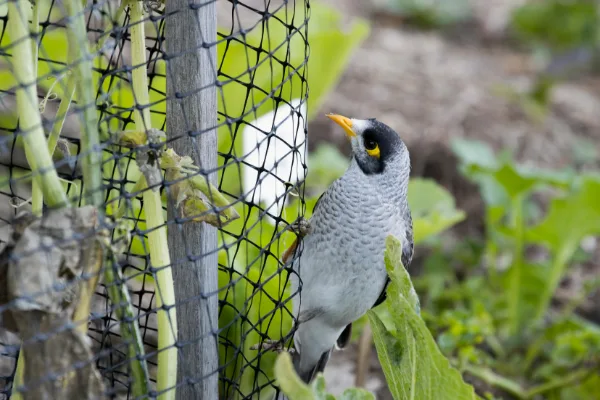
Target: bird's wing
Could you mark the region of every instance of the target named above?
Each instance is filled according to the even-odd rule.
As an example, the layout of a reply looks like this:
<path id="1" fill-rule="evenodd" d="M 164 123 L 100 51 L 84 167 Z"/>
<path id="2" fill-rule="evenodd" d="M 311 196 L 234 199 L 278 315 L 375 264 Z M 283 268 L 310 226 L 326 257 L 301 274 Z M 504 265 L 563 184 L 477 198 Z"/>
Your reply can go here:
<path id="1" fill-rule="evenodd" d="M 412 229 L 407 229 L 406 234 L 406 244 L 402 250 L 401 261 L 405 269 L 408 268 L 412 260 L 414 249 Z M 351 337 L 352 322 L 346 326 L 346 327 L 336 342 L 336 346 L 340 349 L 344 348 L 348 343 Z M 376 307 L 385 301 L 387 294 L 387 287 L 391 281 L 388 275 L 387 277 L 382 290 L 377 300 L 371 308 L 375 308 Z M 410 213 L 408 218 L 411 218 Z M 412 220 L 409 224 L 412 225 Z"/>
<path id="2" fill-rule="evenodd" d="M 352 334 L 352 323 L 349 323 L 344 329 L 336 341 L 336 345 L 337 349 L 342 349 L 346 347 L 350 341 Z"/>

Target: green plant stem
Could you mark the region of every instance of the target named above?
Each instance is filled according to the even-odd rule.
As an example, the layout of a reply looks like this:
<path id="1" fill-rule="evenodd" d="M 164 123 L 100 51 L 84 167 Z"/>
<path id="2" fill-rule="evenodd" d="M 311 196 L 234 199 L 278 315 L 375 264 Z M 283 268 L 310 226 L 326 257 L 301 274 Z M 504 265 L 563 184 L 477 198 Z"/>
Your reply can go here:
<path id="1" fill-rule="evenodd" d="M 77 100 L 83 111 L 82 131 L 83 173 L 85 185 L 84 197 L 86 203 L 96 206 L 100 216 L 104 215 L 104 192 L 102 185 L 101 151 L 92 75 L 93 65 L 88 43 L 83 9 L 81 1 L 67 1 L 65 6 L 69 19 L 70 34 L 68 35 L 69 53 L 70 62 L 75 62 L 72 79 L 75 83 L 75 91 Z M 104 275 L 110 298 L 116 308 L 115 312 L 119 318 L 122 337 L 129 343 L 127 352 L 129 356 L 130 366 L 133 379 L 132 386 L 132 397 L 141 398 L 148 395 L 149 389 L 149 377 L 142 340 L 127 288 L 123 283 L 121 272 L 113 262 L 110 267 L 104 268 Z"/>
<path id="2" fill-rule="evenodd" d="M 127 352 L 132 378 L 132 383 L 131 390 L 133 398 L 143 398 L 148 395 L 149 389 L 149 375 L 144 357 L 145 355 L 143 343 L 137 322 L 138 318 L 131 306 L 131 300 L 128 291 L 123 283 L 123 279 L 118 264 L 114 263 L 105 269 L 104 278 L 108 282 L 107 287 L 108 293 L 112 303 L 115 308 L 115 313 L 120 323 L 121 334 L 125 342 L 128 343 Z"/>
<path id="3" fill-rule="evenodd" d="M 557 286 L 558 286 L 564 274 L 564 271 L 570 258 L 571 258 L 577 247 L 577 243 L 572 243 L 568 242 L 558 250 L 555 255 L 551 266 L 549 276 L 541 294 L 540 295 L 540 300 L 533 321 L 538 324 L 541 321 L 548 309 Z"/>
<path id="4" fill-rule="evenodd" d="M 520 308 L 523 260 L 524 243 L 523 216 L 524 201 L 521 195 L 517 195 L 512 201 L 512 219 L 511 224 L 515 233 L 514 254 L 515 254 L 513 264 L 511 268 L 509 277 L 510 281 L 509 287 L 510 289 L 507 293 L 508 298 L 509 318 L 509 324 L 510 333 L 514 335 L 517 333 L 521 324 L 521 320 L 519 312 Z"/>
<path id="5" fill-rule="evenodd" d="M 149 189 L 144 192 L 144 207 L 147 219 L 147 229 L 154 230 L 148 234 L 151 261 L 154 268 L 162 268 L 156 272 L 156 305 L 159 309 L 157 314 L 158 322 L 158 360 L 157 391 L 170 390 L 162 394 L 157 397 L 163 400 L 175 398 L 175 387 L 177 379 L 177 350 L 175 346 L 177 337 L 177 324 L 175 308 L 174 284 L 170 264 L 170 256 L 168 250 L 167 232 L 165 228 L 161 198 L 159 194 Z M 160 215 L 159 218 L 148 217 L 151 215 Z"/>
<path id="6" fill-rule="evenodd" d="M 67 86 L 65 92 L 65 97 L 62 98 L 58 109 L 56 114 L 56 118 L 49 136 L 48 141 L 49 150 L 52 155 L 54 152 L 64 124 L 70 105 L 72 101 L 75 89 L 75 80 L 73 76 L 67 76 Z"/>
<path id="7" fill-rule="evenodd" d="M 12 49 L 12 69 L 17 81 L 21 86 L 16 89 L 16 94 L 20 128 L 23 133 L 23 140 L 25 148 L 26 157 L 32 171 L 34 182 L 40 187 L 47 204 L 53 207 L 68 206 L 68 200 L 53 164 L 52 158 L 49 152 L 46 138 L 43 130 L 40 113 L 38 107 L 36 84 L 37 74 L 33 67 L 34 66 L 31 41 L 25 18 L 30 3 L 26 0 L 19 0 L 8 4 L 9 15 L 11 16 L 8 21 L 8 32 L 14 45 Z"/>
<path id="8" fill-rule="evenodd" d="M 38 61 L 38 44 L 39 40 L 38 36 L 40 31 L 39 28 L 39 8 L 37 2 L 34 1 L 32 11 L 32 19 L 30 25 L 30 30 L 33 37 L 34 34 L 36 39 L 32 41 L 32 53 L 33 69 L 37 81 Z M 32 213 L 38 216 L 41 216 L 43 209 L 43 193 L 41 187 L 33 180 L 32 187 Z"/>
<path id="9" fill-rule="evenodd" d="M 39 28 L 39 6 L 34 2 L 32 12 L 32 18 L 30 26 L 31 35 L 35 35 L 36 39 L 32 41 L 32 54 L 33 70 L 37 79 L 38 40 Z M 41 216 L 43 209 L 43 194 L 41 186 L 34 180 L 32 183 L 32 212 L 34 215 Z M 24 361 L 23 353 L 21 350 L 17 359 L 17 363 L 13 383 L 13 387 L 16 388 L 21 386 L 23 381 Z M 21 400 L 22 396 L 21 393 L 15 393 L 12 397 L 16 400 Z"/>
<path id="10" fill-rule="evenodd" d="M 504 359 L 505 356 L 506 358 L 506 352 L 504 349 L 502 344 L 498 338 L 494 335 L 488 335 L 486 338 L 486 342 L 494 352 L 499 359 Z"/>
<path id="11" fill-rule="evenodd" d="M 529 344 L 527 349 L 523 360 L 520 364 L 519 368 L 520 368 L 521 373 L 525 374 L 529 371 L 531 366 L 536 359 L 538 355 L 542 349 L 547 340 L 545 336 L 541 335 Z"/>
<path id="12" fill-rule="evenodd" d="M 84 203 L 100 207 L 104 201 L 104 193 L 102 189 L 101 153 L 98 129 L 98 119 L 95 104 L 94 88 L 92 76 L 93 65 L 88 42 L 82 3 L 78 1 L 67 1 L 64 6 L 67 12 L 70 30 L 68 37 L 68 53 L 70 61 L 75 62 L 73 73 L 76 83 L 75 89 L 77 101 L 82 109 L 82 129 L 81 140 L 82 146 L 81 150 L 83 157 L 82 165 L 84 181 Z"/>
<path id="13" fill-rule="evenodd" d="M 76 84 L 76 79 L 69 71 L 64 75 L 67 82 L 66 88 L 64 92 L 65 96 L 62 98 L 57 111 L 55 121 L 48 139 L 50 153 L 53 154 L 59 138 L 75 92 Z M 109 23 L 104 32 L 102 37 L 97 44 L 94 50 L 97 52 L 101 50 L 109 36 L 109 33 L 114 27 L 112 20 L 120 21 L 119 20 L 124 12 L 126 4 L 122 2 L 113 18 L 109 19 Z M 36 10 L 37 6 L 33 8 Z"/>
<path id="14" fill-rule="evenodd" d="M 490 281 L 493 286 L 498 286 L 499 282 L 499 278 L 497 262 L 498 250 L 497 244 L 493 240 L 494 235 L 493 224 L 489 209 L 486 209 L 485 222 L 486 238 L 485 249 L 485 253 L 488 264 L 488 269 L 490 277 Z"/>
<path id="15" fill-rule="evenodd" d="M 24 373 L 24 367 L 25 363 L 24 362 L 23 347 L 21 347 L 17 360 L 14 379 L 12 385 L 12 392 L 11 399 L 18 400 L 23 400 L 21 392 L 17 392 L 16 389 L 22 386 L 23 379 Z"/>
<path id="16" fill-rule="evenodd" d="M 543 393 L 572 385 L 585 379 L 592 374 L 593 370 L 591 369 L 583 369 L 581 370 L 577 370 L 566 375 L 567 376 L 553 378 L 552 381 L 536 386 L 530 389 L 526 393 L 526 398 L 529 399 L 534 398 L 534 397 Z"/>
<path id="17" fill-rule="evenodd" d="M 126 6 L 126 2 L 122 1 L 114 16 L 109 18 L 109 22 L 106 27 L 100 39 L 94 48 L 94 52 L 98 52 L 101 51 L 110 35 L 109 33 L 114 29 L 113 21 L 116 21 L 117 24 L 120 24 L 120 20 L 124 12 Z"/>
<path id="18" fill-rule="evenodd" d="M 513 395 L 519 399 L 526 399 L 526 394 L 523 388 L 519 384 L 492 371 L 486 368 L 467 365 L 465 365 L 462 372 L 466 372 L 491 386 L 499 388 Z"/>
<path id="19" fill-rule="evenodd" d="M 177 348 L 175 347 L 177 335 L 177 328 L 175 304 L 175 297 L 167 235 L 160 194 L 158 190 L 148 189 L 143 192 L 143 198 L 147 227 L 150 231 L 148 237 L 151 263 L 154 268 L 161 268 L 155 275 L 158 313 L 158 357 L 157 390 L 159 400 L 168 400 L 175 399 L 177 378 Z M 133 91 L 138 107 L 134 115 L 135 124 L 138 131 L 146 130 L 151 128 L 146 60 L 145 36 L 143 16 L 143 4 L 139 1 L 133 0 L 128 3 L 130 8 L 131 22 L 131 40 L 132 64 L 134 68 L 132 72 Z"/>
<path id="20" fill-rule="evenodd" d="M 19 0 L 8 4 L 9 19 L 7 25 L 8 34 L 14 44 L 12 51 L 12 71 L 17 81 L 21 86 L 16 88 L 17 107 L 20 127 L 24 135 L 23 139 L 26 157 L 31 169 L 33 177 L 32 188 L 32 211 L 37 214 L 41 214 L 44 196 L 50 206 L 69 206 L 67 199 L 50 155 L 42 125 L 41 116 L 38 106 L 36 85 L 37 81 L 37 43 L 31 39 L 26 20 L 27 11 L 30 6 L 28 0 Z M 22 347 L 18 357 L 13 387 L 14 399 L 22 399 L 21 395 L 16 393 L 14 389 L 20 387 L 24 381 L 24 348 Z M 31 27 L 33 32 L 37 34 L 39 30 L 39 12 L 38 7 L 34 5 Z"/>

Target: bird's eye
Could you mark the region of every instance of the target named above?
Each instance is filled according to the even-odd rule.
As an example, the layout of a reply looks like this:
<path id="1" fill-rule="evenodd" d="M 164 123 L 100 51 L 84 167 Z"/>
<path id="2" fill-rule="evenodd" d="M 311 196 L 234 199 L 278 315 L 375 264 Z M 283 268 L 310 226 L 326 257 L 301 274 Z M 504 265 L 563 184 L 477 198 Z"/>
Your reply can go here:
<path id="1" fill-rule="evenodd" d="M 373 140 L 369 139 L 366 139 L 364 143 L 366 149 L 369 150 L 374 150 L 378 147 L 377 143 Z"/>
<path id="2" fill-rule="evenodd" d="M 377 142 L 371 139 L 365 139 L 364 141 L 364 145 L 368 155 L 377 158 L 381 157 L 380 156 L 380 150 L 378 145 Z"/>

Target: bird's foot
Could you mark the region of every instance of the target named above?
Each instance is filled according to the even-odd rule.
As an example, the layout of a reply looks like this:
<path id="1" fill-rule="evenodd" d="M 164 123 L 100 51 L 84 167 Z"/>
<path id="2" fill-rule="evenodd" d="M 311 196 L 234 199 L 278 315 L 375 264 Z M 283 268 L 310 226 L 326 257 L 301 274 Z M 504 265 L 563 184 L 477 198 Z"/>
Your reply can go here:
<path id="1" fill-rule="evenodd" d="M 309 221 L 303 217 L 300 217 L 297 221 L 290 225 L 290 229 L 294 232 L 301 237 L 305 237 L 306 236 L 312 232 L 312 227 Z"/>
<path id="2" fill-rule="evenodd" d="M 280 340 L 272 340 L 266 339 L 261 343 L 251 346 L 252 350 L 275 351 L 275 352 L 280 353 L 286 351 L 292 355 L 295 351 L 293 347 L 288 349 L 284 347 L 284 343 Z"/>

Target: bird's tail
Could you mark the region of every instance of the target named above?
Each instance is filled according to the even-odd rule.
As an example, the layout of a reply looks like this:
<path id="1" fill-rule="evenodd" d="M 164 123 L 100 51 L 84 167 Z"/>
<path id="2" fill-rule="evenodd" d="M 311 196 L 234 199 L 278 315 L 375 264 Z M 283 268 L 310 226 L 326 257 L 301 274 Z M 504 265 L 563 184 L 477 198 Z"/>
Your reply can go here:
<path id="1" fill-rule="evenodd" d="M 311 382 L 319 372 L 323 372 L 333 350 L 331 349 L 323 353 L 317 363 L 310 369 L 305 371 L 301 371 L 299 367 L 299 356 L 293 358 L 295 368 L 301 379 L 307 384 Z"/>
<path id="2" fill-rule="evenodd" d="M 300 356 L 299 353 L 293 353 L 293 364 L 296 371 L 304 383 L 309 384 L 315 377 L 319 372 L 323 372 L 333 350 L 333 348 L 328 351 L 324 352 L 314 367 L 306 371 L 301 371 L 299 367 Z M 277 387 L 277 390 L 273 400 L 289 400 Z"/>

